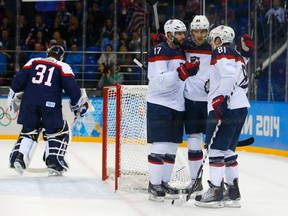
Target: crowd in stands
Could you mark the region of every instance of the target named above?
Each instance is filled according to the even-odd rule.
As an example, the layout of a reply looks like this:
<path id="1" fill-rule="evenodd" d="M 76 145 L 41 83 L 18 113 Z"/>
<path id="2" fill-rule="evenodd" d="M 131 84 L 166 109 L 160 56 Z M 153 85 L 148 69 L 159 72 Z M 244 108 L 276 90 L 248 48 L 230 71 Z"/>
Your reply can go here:
<path id="1" fill-rule="evenodd" d="M 87 0 L 86 31 L 83 35 L 83 1 L 48 2 L 21 2 L 21 14 L 17 22 L 15 9 L 17 1 L 0 0 L 0 85 L 9 85 L 15 71 L 30 59 L 36 57 L 43 57 L 47 48 L 55 43 L 61 45 L 67 50 L 66 60 L 72 67 L 78 80 L 85 77 L 81 73 L 84 69 L 90 79 L 101 79 L 101 73 L 96 74 L 103 66 L 116 64 L 126 71 L 125 80 L 139 80 L 139 68 L 128 66 L 133 64 L 132 59 L 140 55 L 127 53 L 141 51 L 142 47 L 142 26 L 151 28 L 150 32 L 154 32 L 155 25 L 152 8 L 146 0 L 119 0 L 115 6 L 114 0 Z M 225 0 L 205 0 L 205 14 L 208 18 L 212 28 L 221 24 L 227 24 L 233 28 L 238 36 L 247 32 L 248 14 L 248 1 L 240 0 L 231 0 L 227 6 Z M 198 14 L 202 14 L 201 8 L 202 0 L 181 0 L 173 1 L 176 4 L 172 7 L 172 1 L 157 0 L 160 25 L 160 32 L 163 32 L 163 24 L 170 18 L 176 18 L 182 20 L 188 27 L 193 17 Z M 273 8 L 271 8 L 269 0 L 257 1 L 257 19 L 258 41 L 263 42 L 268 33 L 267 26 L 267 19 L 274 18 L 274 24 L 273 28 L 286 27 L 285 11 L 283 7 L 284 0 L 273 0 Z M 103 51 L 103 54 L 87 54 L 84 59 L 82 55 L 83 39 L 85 34 L 85 51 Z M 23 51 L 18 59 L 19 63 L 18 67 L 15 66 L 16 50 Z M 254 22 L 253 15 L 255 2 L 251 0 L 251 22 Z M 117 56 L 109 53 L 113 51 L 124 52 Z M 20 29 L 18 35 L 15 27 L 17 23 Z M 16 48 L 17 40 L 19 40 L 20 46 Z M 139 21 L 136 16 L 144 17 Z M 117 7 L 116 16 L 113 10 Z M 117 19 L 117 26 L 113 21 Z M 134 73 L 134 76 L 128 75 Z"/>

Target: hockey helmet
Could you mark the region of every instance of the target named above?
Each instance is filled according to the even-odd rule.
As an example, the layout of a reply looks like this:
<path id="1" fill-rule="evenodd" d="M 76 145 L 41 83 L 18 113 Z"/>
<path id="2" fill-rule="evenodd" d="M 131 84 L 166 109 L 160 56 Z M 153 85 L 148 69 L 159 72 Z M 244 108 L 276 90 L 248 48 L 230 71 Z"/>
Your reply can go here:
<path id="1" fill-rule="evenodd" d="M 208 43 L 210 44 L 215 41 L 215 39 L 219 37 L 221 40 L 221 44 L 218 45 L 227 44 L 225 43 L 229 44 L 233 43 L 233 41 L 235 37 L 235 33 L 233 29 L 231 27 L 223 25 L 221 25 L 217 27 L 210 31 L 208 38 Z"/>
<path id="2" fill-rule="evenodd" d="M 169 33 L 167 32 L 171 32 L 173 37 L 174 37 L 176 31 L 177 32 L 186 32 L 187 30 L 187 29 L 184 23 L 181 21 L 177 19 L 171 19 L 167 21 L 164 25 L 164 29 L 166 38 L 168 38 L 167 34 Z"/>
<path id="3" fill-rule="evenodd" d="M 47 49 L 47 52 L 46 50 L 47 57 L 50 57 L 51 56 L 60 61 L 63 61 L 65 52 L 63 47 L 59 45 L 54 45 Z"/>
<path id="4" fill-rule="evenodd" d="M 191 23 L 190 24 L 190 31 L 193 30 L 204 30 L 202 29 L 209 31 L 209 28 L 210 24 L 206 16 L 204 15 L 196 15 L 193 19 Z"/>

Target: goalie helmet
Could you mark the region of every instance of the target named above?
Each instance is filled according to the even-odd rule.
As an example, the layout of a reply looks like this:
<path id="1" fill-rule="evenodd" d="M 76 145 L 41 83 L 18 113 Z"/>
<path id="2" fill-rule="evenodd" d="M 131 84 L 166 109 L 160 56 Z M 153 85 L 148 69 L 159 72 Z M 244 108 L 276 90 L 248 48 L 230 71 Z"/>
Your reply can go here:
<path id="1" fill-rule="evenodd" d="M 63 47 L 59 45 L 54 45 L 47 49 L 46 53 L 48 58 L 49 56 L 50 58 L 50 56 L 55 58 L 56 59 L 60 61 L 63 61 L 65 52 Z"/>
<path id="2" fill-rule="evenodd" d="M 181 21 L 177 19 L 171 19 L 169 20 L 165 23 L 164 28 L 166 38 L 168 38 L 167 34 L 169 33 L 167 32 L 171 32 L 173 37 L 174 37 L 176 31 L 177 32 L 186 32 L 187 30 L 187 29 L 184 23 Z"/>
<path id="3" fill-rule="evenodd" d="M 202 29 L 209 31 L 209 28 L 210 24 L 206 16 L 204 15 L 196 15 L 193 19 L 190 25 L 190 31 L 193 30 L 204 30 Z"/>
<path id="4" fill-rule="evenodd" d="M 228 26 L 221 25 L 217 27 L 210 31 L 208 38 L 208 43 L 210 44 L 215 41 L 215 39 L 219 37 L 221 40 L 221 44 L 218 45 L 220 45 L 228 43 L 229 44 L 233 43 L 234 37 L 235 39 L 235 34 L 234 30 L 230 27 Z"/>

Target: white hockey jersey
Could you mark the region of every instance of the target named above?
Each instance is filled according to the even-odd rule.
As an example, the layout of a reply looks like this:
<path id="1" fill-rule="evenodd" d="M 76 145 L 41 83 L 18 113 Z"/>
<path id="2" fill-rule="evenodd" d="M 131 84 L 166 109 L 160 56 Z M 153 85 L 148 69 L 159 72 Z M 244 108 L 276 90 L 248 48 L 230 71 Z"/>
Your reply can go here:
<path id="1" fill-rule="evenodd" d="M 234 109 L 246 107 L 250 107 L 250 104 L 246 95 L 248 88 L 248 77 L 246 71 L 246 65 L 244 60 L 242 56 L 231 46 L 224 45 L 216 48 L 212 53 L 211 61 L 209 71 L 210 69 L 210 90 L 208 96 L 208 113 L 213 109 L 211 104 L 213 99 L 214 98 L 220 95 L 229 96 L 233 90 L 233 94 L 227 108 Z M 233 87 L 237 81 L 234 91 L 233 88 Z"/>
<path id="2" fill-rule="evenodd" d="M 209 78 L 209 70 L 211 58 L 212 50 L 211 45 L 210 45 L 206 42 L 200 46 L 196 45 L 193 41 L 188 39 L 187 43 L 185 43 L 185 47 L 184 47 L 186 55 L 187 61 L 190 61 L 191 57 L 198 57 L 200 62 L 199 69 L 199 70 L 195 76 L 190 77 L 185 80 L 185 84 L 184 97 L 190 100 L 197 101 L 207 101 L 207 97 L 208 95 L 206 91 L 205 90 L 205 85 Z"/>
<path id="3" fill-rule="evenodd" d="M 181 63 L 185 63 L 186 59 L 185 55 L 184 50 L 180 49 L 174 49 L 170 48 L 166 41 L 156 46 L 151 49 L 148 60 L 148 78 L 149 82 L 148 84 L 147 101 L 151 103 L 160 105 L 171 108 L 178 111 L 185 111 L 184 100 L 184 90 L 185 82 L 180 79 L 178 75 L 177 69 Z"/>

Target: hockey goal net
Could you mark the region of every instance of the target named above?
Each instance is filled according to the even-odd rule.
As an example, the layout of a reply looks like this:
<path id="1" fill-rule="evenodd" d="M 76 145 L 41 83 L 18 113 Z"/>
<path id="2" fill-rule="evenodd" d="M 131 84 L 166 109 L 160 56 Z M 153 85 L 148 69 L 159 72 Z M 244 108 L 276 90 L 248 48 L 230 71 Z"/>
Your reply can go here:
<path id="1" fill-rule="evenodd" d="M 104 87 L 103 92 L 103 111 L 102 152 L 102 180 L 110 179 L 115 182 L 115 190 L 129 190 L 146 191 L 148 186 L 148 156 L 150 148 L 150 144 L 147 143 L 146 136 L 146 100 L 147 86 L 143 85 L 114 85 Z M 176 158 L 171 184 L 180 187 L 185 187 L 190 180 L 186 159 L 182 154 L 178 152 Z"/>

